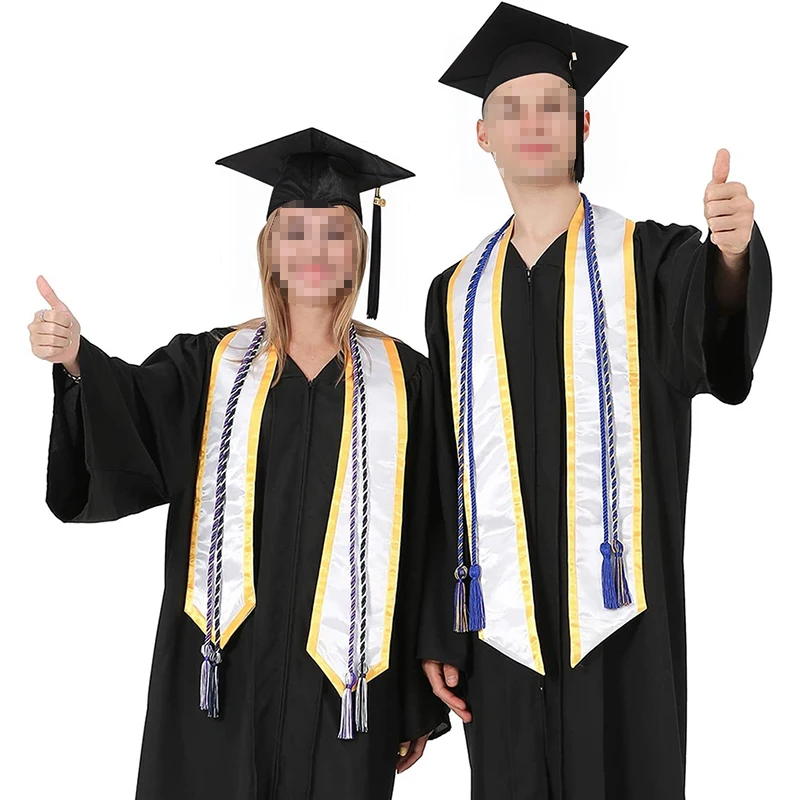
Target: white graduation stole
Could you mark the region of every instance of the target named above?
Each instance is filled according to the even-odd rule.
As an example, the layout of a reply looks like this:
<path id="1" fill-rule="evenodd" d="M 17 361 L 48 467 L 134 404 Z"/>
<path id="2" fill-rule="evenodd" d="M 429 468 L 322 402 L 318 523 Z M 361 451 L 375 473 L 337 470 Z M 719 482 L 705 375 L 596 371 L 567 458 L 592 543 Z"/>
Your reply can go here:
<path id="1" fill-rule="evenodd" d="M 595 252 L 605 310 L 604 351 L 596 330 L 591 275 L 587 259 L 584 203 L 578 206 L 569 225 L 565 262 L 564 357 L 567 435 L 567 516 L 570 643 L 573 668 L 591 650 L 646 608 L 642 568 L 639 373 L 633 239 L 634 224 L 615 212 L 585 203 L 593 213 Z M 471 343 L 472 437 L 475 485 L 471 487 L 467 436 L 463 435 L 463 522 L 469 547 L 458 563 L 466 576 L 464 564 L 477 563 L 483 606 L 476 629 L 481 639 L 514 660 L 544 675 L 545 669 L 536 625 L 533 587 L 519 475 L 501 317 L 502 278 L 507 248 L 513 231 L 513 216 L 505 226 L 486 238 L 456 268 L 449 283 L 447 308 L 450 351 L 450 379 L 456 443 L 459 447 L 459 425 L 470 413 L 462 409 L 462 336 L 470 281 L 483 256 L 485 264 L 474 294 Z M 626 601 L 604 601 L 604 586 L 611 594 L 616 577 L 624 581 Z M 598 363 L 607 362 L 611 388 L 598 374 Z M 606 541 L 606 553 L 619 547 L 619 558 L 605 561 L 600 546 Z M 457 593 L 457 627 L 459 611 L 467 617 Z M 612 420 L 613 437 L 608 437 L 608 420 Z M 477 520 L 477 542 L 472 516 Z M 486 258 L 487 245 L 495 243 Z"/>
<path id="2" fill-rule="evenodd" d="M 401 537 L 407 433 L 407 405 L 404 376 L 396 345 L 391 339 L 358 337 L 364 364 L 369 451 L 369 523 L 367 584 L 369 588 L 367 608 L 367 681 L 388 669 L 393 616 L 396 595 Z M 307 650 L 339 692 L 343 692 L 347 683 L 349 646 L 347 632 L 350 619 L 350 568 L 348 558 L 350 530 L 350 500 L 352 484 L 352 457 L 350 447 L 353 388 L 352 365 L 348 364 L 342 440 L 335 484 L 315 598 Z"/>
<path id="3" fill-rule="evenodd" d="M 221 650 L 256 605 L 253 565 L 253 512 L 258 443 L 262 416 L 277 360 L 274 347 L 252 362 L 242 381 L 240 360 L 256 343 L 252 329 L 231 332 L 218 345 L 213 359 L 197 478 L 185 611 L 209 637 L 208 615 L 209 597 L 208 575 L 215 514 L 223 507 L 221 578 L 219 590 L 219 625 L 211 630 L 212 667 L 221 660 Z M 367 681 L 388 669 L 400 550 L 407 427 L 407 407 L 404 374 L 394 340 L 356 335 L 362 365 L 367 424 L 369 491 L 369 525 L 367 541 Z M 348 680 L 349 630 L 351 611 L 351 572 L 349 560 L 352 420 L 354 385 L 352 358 L 347 359 L 345 370 L 345 403 L 339 462 L 320 569 L 307 650 L 340 693 Z M 224 473 L 224 504 L 220 504 L 220 442 L 237 376 L 241 387 L 230 431 L 230 453 Z M 201 708 L 217 717 L 218 699 L 204 700 L 205 684 L 201 688 Z"/>
<path id="4" fill-rule="evenodd" d="M 253 514 L 258 445 L 263 411 L 277 362 L 276 352 L 271 347 L 265 356 L 253 361 L 245 379 L 233 419 L 230 443 L 230 453 L 225 476 L 225 490 L 220 625 L 213 638 L 222 649 L 256 605 L 253 565 Z M 222 433 L 229 398 L 243 358 L 254 336 L 254 330 L 241 329 L 228 334 L 218 343 L 213 357 L 197 474 L 185 611 L 205 633 L 207 626 L 208 592 L 207 580 L 212 530 L 217 500 L 217 483 Z"/>

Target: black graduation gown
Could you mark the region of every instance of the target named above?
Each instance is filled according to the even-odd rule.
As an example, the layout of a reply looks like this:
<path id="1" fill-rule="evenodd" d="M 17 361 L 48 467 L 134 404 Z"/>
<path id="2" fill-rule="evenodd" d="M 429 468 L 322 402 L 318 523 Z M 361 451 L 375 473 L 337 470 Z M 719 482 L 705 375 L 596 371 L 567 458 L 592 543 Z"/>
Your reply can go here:
<path id="1" fill-rule="evenodd" d="M 431 567 L 426 587 L 428 602 L 418 649 L 419 656 L 453 663 L 468 673 L 461 685 L 474 716 L 465 729 L 472 770 L 472 800 L 677 800 L 684 797 L 687 701 L 683 555 L 692 397 L 706 392 L 731 405 L 743 401 L 750 390 L 753 368 L 764 337 L 771 300 L 771 266 L 759 228 L 753 228 L 746 308 L 732 318 L 721 317 L 716 308 L 709 257 L 716 248 L 695 226 L 661 225 L 650 220 L 635 225 L 634 244 L 640 358 L 643 506 L 643 560 L 648 609 L 593 650 L 573 669 L 569 665 L 566 510 L 566 431 L 563 362 L 563 325 L 565 232 L 551 244 L 529 273 L 515 246 L 508 247 L 502 290 L 502 319 L 538 625 L 546 673 L 544 678 L 483 643 L 475 634 L 452 634 L 453 594 L 456 557 L 456 458 L 450 397 L 446 311 L 447 286 L 456 264 L 434 279 L 429 292 L 426 324 L 435 388 L 439 468 L 447 538 L 434 546 L 439 564 Z"/>
<path id="2" fill-rule="evenodd" d="M 198 709 L 202 630 L 184 613 L 197 463 L 212 356 L 225 329 L 177 336 L 137 366 L 109 356 L 82 336 L 79 355 L 82 381 L 75 385 L 59 364 L 53 370 L 55 393 L 47 479 L 47 505 L 64 522 L 107 522 L 168 502 L 164 593 L 155 646 L 136 797 L 140 800 L 339 800 L 378 800 L 392 795 L 399 743 L 435 729 L 438 736 L 449 729 L 446 707 L 433 697 L 414 651 L 419 615 L 420 577 L 428 530 L 439 507 L 431 449 L 433 438 L 430 363 L 403 343 L 397 343 L 408 390 L 409 429 L 399 581 L 389 669 L 369 683 L 369 732 L 347 742 L 337 739 L 341 697 L 306 651 L 314 595 L 337 466 L 344 404 L 344 383 L 338 381 L 342 366 L 336 357 L 310 382 L 290 357 L 279 383 L 268 392 L 258 452 L 254 556 L 257 605 L 223 650 L 221 718 L 214 720 Z M 127 575 L 128 592 L 136 592 L 136 575 Z"/>

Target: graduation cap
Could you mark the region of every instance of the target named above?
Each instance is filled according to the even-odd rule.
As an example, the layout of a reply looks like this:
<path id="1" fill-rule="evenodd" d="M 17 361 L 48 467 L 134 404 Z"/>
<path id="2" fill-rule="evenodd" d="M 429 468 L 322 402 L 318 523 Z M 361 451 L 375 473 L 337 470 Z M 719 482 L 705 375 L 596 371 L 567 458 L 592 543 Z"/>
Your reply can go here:
<path id="1" fill-rule="evenodd" d="M 583 179 L 583 98 L 622 54 L 628 46 L 510 4 L 502 1 L 440 79 L 443 84 L 486 99 L 500 84 L 528 74 L 549 73 L 563 78 L 576 92 L 576 147 L 575 178 L 578 183 Z"/>
<path id="2" fill-rule="evenodd" d="M 363 223 L 359 193 L 374 189 L 369 286 L 367 317 L 376 319 L 378 309 L 380 274 L 381 210 L 386 201 L 380 197 L 380 186 L 415 175 L 411 172 L 367 151 L 315 128 L 308 128 L 223 158 L 215 162 L 273 186 L 267 217 L 278 207 L 292 201 L 300 202 L 304 207 L 317 208 L 344 205 L 351 207 Z"/>

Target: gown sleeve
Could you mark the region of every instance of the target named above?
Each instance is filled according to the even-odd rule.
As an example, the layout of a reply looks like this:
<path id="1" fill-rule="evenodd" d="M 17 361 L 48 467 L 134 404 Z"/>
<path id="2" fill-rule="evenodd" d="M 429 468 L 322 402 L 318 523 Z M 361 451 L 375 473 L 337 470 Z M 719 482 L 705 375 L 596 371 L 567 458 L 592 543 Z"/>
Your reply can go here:
<path id="1" fill-rule="evenodd" d="M 53 365 L 54 403 L 48 453 L 46 503 L 54 515 L 63 522 L 93 522 L 112 521 L 168 502 L 172 496 L 194 480 L 198 429 L 201 424 L 204 401 L 203 384 L 210 361 L 211 334 L 179 334 L 137 366 L 108 355 L 82 335 L 79 348 L 80 382 L 75 382 L 59 363 Z"/>
<path id="2" fill-rule="evenodd" d="M 749 249 L 749 269 L 745 305 L 739 312 L 726 317 L 717 306 L 714 279 L 719 252 L 707 232 L 705 241 L 701 242 L 701 231 L 694 226 L 664 225 L 648 220 L 636 224 L 634 235 L 634 250 L 638 288 L 637 301 L 645 309 L 642 346 L 655 362 L 663 377 L 679 392 L 690 397 L 706 392 L 727 404 L 738 404 L 745 400 L 751 388 L 754 366 L 764 340 L 771 304 L 772 282 L 770 259 L 758 225 L 754 224 Z"/>
<path id="3" fill-rule="evenodd" d="M 450 395 L 449 362 L 449 347 L 446 314 L 446 300 L 448 280 L 452 270 L 448 270 L 433 280 L 428 295 L 426 314 L 426 331 L 433 382 L 432 403 L 434 429 L 430 438 L 435 451 L 431 458 L 436 464 L 435 483 L 438 487 L 438 502 L 435 511 L 436 523 L 431 529 L 423 595 L 423 611 L 418 642 L 418 654 L 421 659 L 429 659 L 452 665 L 463 671 L 467 669 L 471 646 L 471 635 L 453 632 L 453 606 L 457 544 L 457 464 Z"/>
<path id="4" fill-rule="evenodd" d="M 417 638 L 424 601 L 422 595 L 425 564 L 429 557 L 429 544 L 434 539 L 439 520 L 438 513 L 439 500 L 435 482 L 435 469 L 433 452 L 432 377 L 428 359 L 422 359 L 407 384 L 409 403 L 409 423 L 404 496 L 404 547 L 400 569 L 400 579 L 403 585 L 403 612 L 402 741 L 411 740 L 430 732 L 432 740 L 450 731 L 449 710 L 433 693 L 416 652 Z"/>

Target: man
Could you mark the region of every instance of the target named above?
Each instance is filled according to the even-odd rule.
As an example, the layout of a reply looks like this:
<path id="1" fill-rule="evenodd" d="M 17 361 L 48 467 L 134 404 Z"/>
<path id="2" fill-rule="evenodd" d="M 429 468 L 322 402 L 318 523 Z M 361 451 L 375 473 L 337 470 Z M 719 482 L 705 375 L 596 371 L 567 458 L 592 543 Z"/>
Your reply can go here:
<path id="1" fill-rule="evenodd" d="M 685 797 L 686 675 L 683 550 L 692 397 L 705 392 L 731 405 L 745 400 L 766 329 L 771 299 L 771 267 L 745 186 L 728 180 L 729 153 L 718 151 L 704 197 L 709 236 L 692 226 L 635 222 L 591 203 L 579 190 L 590 120 L 582 98 L 622 53 L 625 46 L 502 2 L 441 80 L 484 99 L 477 143 L 494 157 L 515 214 L 456 265 L 434 278 L 428 300 L 426 327 L 435 380 L 438 450 L 446 530 L 428 580 L 428 608 L 418 649 L 434 691 L 463 719 L 472 770 L 472 800 L 674 800 Z"/>

